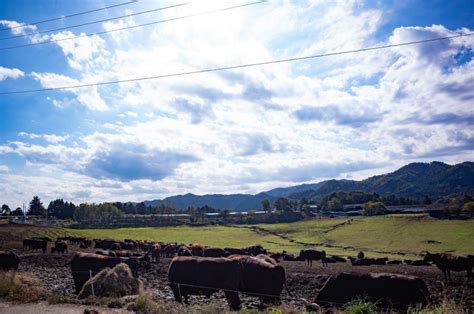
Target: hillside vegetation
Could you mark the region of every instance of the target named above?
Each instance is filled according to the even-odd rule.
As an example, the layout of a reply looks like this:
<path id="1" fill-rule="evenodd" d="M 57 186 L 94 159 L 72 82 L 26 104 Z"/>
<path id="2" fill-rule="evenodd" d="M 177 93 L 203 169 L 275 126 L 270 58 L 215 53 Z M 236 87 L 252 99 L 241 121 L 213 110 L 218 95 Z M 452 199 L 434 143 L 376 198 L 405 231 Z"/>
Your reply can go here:
<path id="1" fill-rule="evenodd" d="M 300 249 L 314 247 L 326 250 L 329 254 L 352 255 L 357 251 L 362 250 L 373 256 L 387 255 L 392 256 L 416 256 L 424 251 L 439 252 L 452 252 L 462 254 L 474 254 L 474 220 L 437 220 L 424 215 L 387 215 L 387 216 L 347 218 L 319 219 L 283 224 L 265 224 L 237 227 L 225 226 L 191 227 L 187 226 L 167 227 L 100 229 L 79 229 L 51 228 L 9 225 L 0 225 L 0 241 L 13 240 L 20 240 L 27 237 L 40 236 L 48 236 L 53 238 L 65 235 L 76 235 L 94 238 L 107 238 L 120 240 L 127 239 L 135 239 L 184 243 L 202 243 L 210 246 L 221 247 L 243 247 L 258 243 L 272 251 L 280 251 L 285 250 L 292 253 L 298 253 Z"/>
<path id="2" fill-rule="evenodd" d="M 338 191 L 362 191 L 372 193 L 377 193 L 382 196 L 395 195 L 399 197 L 406 197 L 416 199 L 421 199 L 426 196 L 434 198 L 460 193 L 474 194 L 474 162 L 465 162 L 454 165 L 450 165 L 440 162 L 433 162 L 429 163 L 411 163 L 391 173 L 371 177 L 361 181 L 349 180 L 328 180 L 313 184 L 306 184 L 282 188 L 277 188 L 254 195 L 248 194 L 231 194 L 227 195 L 221 194 L 197 195 L 191 194 L 171 196 L 162 200 L 145 201 L 146 206 L 163 204 L 181 209 L 186 209 L 191 206 L 201 207 L 207 205 L 214 208 L 227 209 L 241 211 L 261 209 L 261 200 L 268 199 L 272 204 L 279 196 L 297 200 L 304 198 L 311 200 L 318 200 L 325 196 Z"/>

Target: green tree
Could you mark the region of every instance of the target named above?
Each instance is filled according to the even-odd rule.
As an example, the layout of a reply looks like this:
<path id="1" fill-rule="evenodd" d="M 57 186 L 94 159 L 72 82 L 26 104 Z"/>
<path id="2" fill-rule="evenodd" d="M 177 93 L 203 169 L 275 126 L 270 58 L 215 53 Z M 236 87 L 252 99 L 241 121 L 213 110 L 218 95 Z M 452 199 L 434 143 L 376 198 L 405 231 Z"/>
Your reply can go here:
<path id="1" fill-rule="evenodd" d="M 363 208 L 364 210 L 364 214 L 370 216 L 377 215 L 381 215 L 386 213 L 386 208 L 383 202 L 375 202 L 371 201 L 366 203 L 365 203 Z"/>
<path id="2" fill-rule="evenodd" d="M 12 210 L 11 215 L 14 216 L 22 216 L 24 215 L 23 210 L 19 207 L 17 207 L 13 212 Z"/>
<path id="3" fill-rule="evenodd" d="M 7 204 L 3 204 L 1 208 L 0 214 L 4 216 L 8 216 L 11 215 L 11 210 Z"/>
<path id="4" fill-rule="evenodd" d="M 305 211 L 309 204 L 308 200 L 306 200 L 308 199 L 303 197 L 299 202 L 299 210 L 301 211 Z"/>
<path id="5" fill-rule="evenodd" d="M 40 200 L 38 196 L 34 196 L 32 200 L 29 205 L 29 210 L 27 214 L 28 215 L 34 215 L 39 216 L 46 217 L 47 213 L 47 212 Z"/>
<path id="6" fill-rule="evenodd" d="M 55 217 L 59 219 L 72 219 L 74 216 L 75 207 L 77 207 L 71 202 L 72 203 L 65 202 L 61 199 L 57 199 L 55 200 L 50 202 L 47 209 L 49 218 L 50 217 Z"/>
<path id="7" fill-rule="evenodd" d="M 275 208 L 277 211 L 284 212 L 288 212 L 292 210 L 292 206 L 291 202 L 288 199 L 281 197 L 275 201 Z"/>
<path id="8" fill-rule="evenodd" d="M 463 205 L 462 212 L 468 215 L 473 216 L 474 216 L 474 201 L 469 201 L 471 202 L 467 202 Z"/>
<path id="9" fill-rule="evenodd" d="M 267 213 L 271 211 L 271 207 L 270 202 L 269 200 L 265 198 L 266 199 L 262 199 L 261 202 L 262 208 L 265 213 Z"/>

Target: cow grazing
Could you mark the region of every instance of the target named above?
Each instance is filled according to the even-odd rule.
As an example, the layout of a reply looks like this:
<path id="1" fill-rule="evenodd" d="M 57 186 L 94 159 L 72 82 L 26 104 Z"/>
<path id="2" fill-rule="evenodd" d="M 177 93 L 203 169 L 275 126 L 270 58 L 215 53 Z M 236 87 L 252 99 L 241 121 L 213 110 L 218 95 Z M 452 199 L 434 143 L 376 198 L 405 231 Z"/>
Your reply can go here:
<path id="1" fill-rule="evenodd" d="M 334 255 L 332 256 L 331 256 L 335 261 L 340 262 L 346 262 L 348 261 L 344 258 L 339 256 Z"/>
<path id="2" fill-rule="evenodd" d="M 243 266 L 243 279 L 239 290 L 245 294 L 258 297 L 264 303 L 278 303 L 280 300 L 280 296 L 284 286 L 291 297 L 291 295 L 286 285 L 285 271 L 282 266 L 269 263 L 264 260 L 252 256 L 236 255 L 229 257 L 229 258 L 235 261 L 239 261 Z"/>
<path id="3" fill-rule="evenodd" d="M 261 245 L 257 244 L 256 244 L 243 249 L 242 250 L 245 255 L 247 255 L 256 256 L 260 254 L 264 254 L 266 255 L 268 254 L 266 249 L 264 249 Z"/>
<path id="4" fill-rule="evenodd" d="M 0 251 L 0 270 L 7 272 L 11 270 L 16 271 L 18 268 L 20 261 L 19 257 L 14 252 L 10 251 Z"/>
<path id="5" fill-rule="evenodd" d="M 52 239 L 48 237 L 33 237 L 32 239 L 45 241 L 48 242 L 52 242 Z"/>
<path id="6" fill-rule="evenodd" d="M 301 250 L 299 256 L 304 259 L 307 263 L 307 265 L 312 266 L 312 261 L 315 260 L 321 260 L 323 266 L 327 266 L 326 259 L 326 254 L 325 250 L 321 251 L 309 249 L 307 250 Z"/>
<path id="7" fill-rule="evenodd" d="M 24 239 L 23 242 L 23 250 L 27 250 L 31 249 L 34 253 L 35 252 L 39 250 L 42 250 L 43 254 L 45 254 L 47 249 L 47 242 L 46 240 L 32 239 Z"/>
<path id="8" fill-rule="evenodd" d="M 205 250 L 206 246 L 202 244 L 196 243 L 192 244 L 190 244 L 190 249 L 193 256 L 203 256 L 204 248 Z"/>
<path id="9" fill-rule="evenodd" d="M 114 243 L 116 243 L 116 241 L 112 240 L 105 240 L 95 239 L 95 244 L 94 248 L 96 249 L 100 249 L 109 250 Z"/>
<path id="10" fill-rule="evenodd" d="M 68 246 L 65 242 L 61 241 L 56 241 L 55 246 L 51 248 L 51 253 L 55 253 L 56 252 L 59 254 L 67 254 L 68 252 Z"/>
<path id="11" fill-rule="evenodd" d="M 218 248 L 205 248 L 203 252 L 203 256 L 206 257 L 225 257 L 229 255 L 224 249 Z"/>
<path id="12" fill-rule="evenodd" d="M 216 258 L 179 256 L 172 259 L 167 276 L 176 301 L 181 303 L 183 298 L 188 304 L 188 295 L 204 295 L 208 296 L 220 290 L 223 290 L 230 307 L 234 310 L 240 309 L 241 303 L 238 292 L 242 277 L 242 265 L 237 261 L 232 260 L 228 258 Z"/>
<path id="13" fill-rule="evenodd" d="M 119 251 L 122 250 L 122 246 L 121 243 L 116 242 L 114 243 L 110 246 L 109 250 L 115 251 Z"/>
<path id="14" fill-rule="evenodd" d="M 180 256 L 193 256 L 193 255 L 190 249 L 189 248 L 185 246 L 181 246 L 178 250 L 177 255 Z"/>
<path id="15" fill-rule="evenodd" d="M 151 258 L 152 262 L 154 262 L 158 263 L 160 258 L 161 252 L 161 246 L 158 244 L 154 244 L 156 245 L 152 245 L 149 251 L 151 254 Z"/>
<path id="16" fill-rule="evenodd" d="M 446 282 L 451 282 L 451 271 L 459 272 L 462 271 L 466 271 L 467 276 L 466 285 L 472 277 L 472 269 L 474 266 L 474 259 L 470 256 L 459 256 L 451 254 L 441 254 L 431 253 L 427 252 L 423 260 L 433 262 L 443 273 L 444 278 Z"/>
<path id="17" fill-rule="evenodd" d="M 224 248 L 224 249 L 228 254 L 229 255 L 235 254 L 236 255 L 245 255 L 245 253 L 242 249 L 234 248 Z"/>
<path id="18" fill-rule="evenodd" d="M 90 279 L 90 276 L 93 276 L 105 268 L 112 268 L 120 263 L 124 263 L 128 265 L 136 278 L 139 266 L 144 262 L 148 264 L 147 256 L 139 258 L 133 258 L 113 257 L 90 253 L 80 253 L 75 254 L 71 261 L 64 266 L 70 265 L 73 278 L 75 284 L 76 292 L 80 292 L 85 282 Z"/>
<path id="19" fill-rule="evenodd" d="M 331 277 L 325 284 L 316 297 L 315 302 L 346 303 L 358 298 L 367 298 L 382 307 L 393 307 L 399 309 L 406 309 L 417 304 L 427 305 L 429 301 L 429 292 L 424 281 L 416 277 L 398 274 L 378 273 L 361 274 L 357 273 L 341 273 Z"/>
<path id="20" fill-rule="evenodd" d="M 424 259 L 420 260 L 415 260 L 411 261 L 410 265 L 415 266 L 431 266 L 431 263 L 429 261 L 425 261 Z"/>

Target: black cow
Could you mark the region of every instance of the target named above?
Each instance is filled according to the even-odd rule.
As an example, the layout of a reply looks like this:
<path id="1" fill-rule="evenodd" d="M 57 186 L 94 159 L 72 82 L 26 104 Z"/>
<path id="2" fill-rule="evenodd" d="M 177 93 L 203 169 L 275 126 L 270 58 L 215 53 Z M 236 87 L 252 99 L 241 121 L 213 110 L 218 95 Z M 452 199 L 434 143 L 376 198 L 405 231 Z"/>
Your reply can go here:
<path id="1" fill-rule="evenodd" d="M 0 270 L 8 272 L 8 271 L 12 270 L 16 271 L 18 268 L 20 261 L 19 257 L 14 252 L 10 251 L 0 251 Z"/>
<path id="2" fill-rule="evenodd" d="M 312 261 L 315 260 L 321 260 L 323 265 L 323 266 L 327 266 L 326 258 L 326 254 L 325 250 L 321 251 L 309 249 L 307 250 L 301 250 L 299 256 L 305 260 L 306 260 L 307 264 L 307 265 L 312 266 Z"/>
<path id="3" fill-rule="evenodd" d="M 416 277 L 398 274 L 378 273 L 361 274 L 359 273 L 341 273 L 330 278 L 319 292 L 314 302 L 336 303 L 334 304 L 347 303 L 358 298 L 366 298 L 374 302 L 383 307 L 391 307 L 406 310 L 409 306 L 414 306 L 418 304 L 425 305 L 429 303 L 429 292 L 424 281 Z"/>
<path id="4" fill-rule="evenodd" d="M 47 241 L 43 240 L 35 239 L 24 239 L 23 242 L 23 250 L 27 250 L 31 249 L 34 253 L 35 252 L 39 250 L 42 250 L 43 254 L 46 253 L 47 247 Z"/>

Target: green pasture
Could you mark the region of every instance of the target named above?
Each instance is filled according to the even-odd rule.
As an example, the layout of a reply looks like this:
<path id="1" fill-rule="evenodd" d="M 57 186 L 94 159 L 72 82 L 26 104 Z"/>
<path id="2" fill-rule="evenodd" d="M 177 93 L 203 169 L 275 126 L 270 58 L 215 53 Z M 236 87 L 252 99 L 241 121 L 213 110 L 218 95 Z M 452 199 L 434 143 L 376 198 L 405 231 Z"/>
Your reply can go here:
<path id="1" fill-rule="evenodd" d="M 127 228 L 109 229 L 81 229 L 51 228 L 0 224 L 0 241 L 19 240 L 29 237 L 38 236 L 47 236 L 53 238 L 66 235 L 85 236 L 91 238 L 106 238 L 119 240 L 132 239 L 185 243 L 200 243 L 215 247 L 243 247 L 254 244 L 260 244 L 271 251 L 278 252 L 285 250 L 292 253 L 296 253 L 303 248 L 313 247 L 326 250 L 327 254 L 353 255 L 361 249 L 369 256 L 382 256 L 401 257 L 400 253 L 407 257 L 418 255 L 424 251 L 439 252 L 452 252 L 462 254 L 474 254 L 474 220 L 439 220 L 423 215 L 389 215 L 375 217 L 355 217 L 349 222 L 349 218 L 317 219 L 292 223 L 278 224 L 262 224 L 254 226 L 217 226 L 195 227 L 186 226 L 172 227 Z"/>

